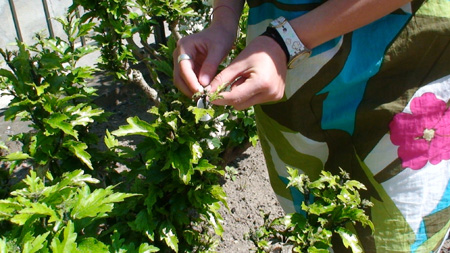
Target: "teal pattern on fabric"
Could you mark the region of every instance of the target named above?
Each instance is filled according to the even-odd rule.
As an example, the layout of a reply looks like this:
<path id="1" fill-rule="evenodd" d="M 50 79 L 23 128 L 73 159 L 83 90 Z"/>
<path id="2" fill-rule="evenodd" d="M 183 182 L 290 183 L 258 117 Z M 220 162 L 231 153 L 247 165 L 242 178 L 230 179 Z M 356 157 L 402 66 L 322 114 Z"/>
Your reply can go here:
<path id="1" fill-rule="evenodd" d="M 306 212 L 303 210 L 302 209 L 302 203 L 304 202 L 305 198 L 303 193 L 302 193 L 297 189 L 293 187 L 289 187 L 290 192 L 293 199 L 294 206 L 296 213 L 302 214 L 302 215 L 306 216 Z M 290 184 L 289 183 L 289 180 L 285 177 L 279 176 L 280 180 L 286 185 Z M 309 203 L 313 203 L 314 201 L 314 196 L 311 194 L 309 197 Z"/>
<path id="2" fill-rule="evenodd" d="M 420 247 L 428 238 L 426 232 L 425 223 L 422 221 L 420 225 L 419 231 L 416 237 L 415 243 L 411 245 L 411 252 L 416 252 L 419 246 Z M 448 208 L 450 205 L 450 181 L 447 185 L 445 192 L 444 192 L 441 200 L 436 207 L 431 213 L 432 214 L 436 213 L 443 210 L 444 209 Z"/>
<path id="3" fill-rule="evenodd" d="M 353 134 L 355 122 L 355 117 L 357 108 L 362 99 L 368 80 L 378 72 L 381 66 L 384 54 L 389 45 L 410 18 L 410 15 L 397 15 L 391 14 L 375 22 L 353 32 L 352 39 L 352 48 L 347 61 L 339 75 L 318 94 L 328 93 L 323 105 L 322 129 L 338 129 Z"/>
<path id="4" fill-rule="evenodd" d="M 411 245 L 411 252 L 416 252 L 419 247 L 428 239 L 426 233 L 425 225 L 423 220 L 422 219 L 418 233 L 417 233 L 415 242 Z"/>
<path id="5" fill-rule="evenodd" d="M 436 207 L 431 213 L 432 214 L 436 213 L 443 210 L 447 208 L 449 208 L 450 204 L 450 182 L 448 182 L 446 189 L 442 197 L 442 198 Z"/>

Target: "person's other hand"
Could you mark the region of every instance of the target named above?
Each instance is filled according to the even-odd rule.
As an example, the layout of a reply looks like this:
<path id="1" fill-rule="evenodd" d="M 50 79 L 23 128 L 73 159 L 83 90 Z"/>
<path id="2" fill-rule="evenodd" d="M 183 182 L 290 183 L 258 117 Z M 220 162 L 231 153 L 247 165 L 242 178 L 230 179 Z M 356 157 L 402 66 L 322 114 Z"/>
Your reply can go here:
<path id="1" fill-rule="evenodd" d="M 228 32 L 223 27 L 216 26 L 205 29 L 204 31 L 183 38 L 178 41 L 176 49 L 173 54 L 174 70 L 174 83 L 177 88 L 186 95 L 190 97 L 195 93 L 203 90 L 203 87 L 208 86 L 216 73 L 219 65 L 231 49 L 236 37 L 236 33 Z M 183 60 L 178 63 L 178 57 L 182 54 L 186 54 L 191 58 L 188 60 Z"/>
<path id="2" fill-rule="evenodd" d="M 211 83 L 211 91 L 216 90 L 220 84 L 230 83 L 237 78 L 242 77 L 233 84 L 230 91 L 222 92 L 223 99 L 213 101 L 214 104 L 221 105 L 232 105 L 235 109 L 240 110 L 247 108 L 256 104 L 280 100 L 284 96 L 285 81 L 287 69 L 286 56 L 282 49 L 273 39 L 266 36 L 259 36 L 252 41 L 236 58 L 230 65 L 217 75 Z"/>

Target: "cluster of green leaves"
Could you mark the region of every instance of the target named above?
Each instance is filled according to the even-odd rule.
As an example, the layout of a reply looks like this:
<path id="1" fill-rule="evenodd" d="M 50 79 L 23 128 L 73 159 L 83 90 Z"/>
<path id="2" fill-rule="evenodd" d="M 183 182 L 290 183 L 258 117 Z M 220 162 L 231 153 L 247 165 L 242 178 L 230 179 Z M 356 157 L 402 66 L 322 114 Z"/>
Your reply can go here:
<path id="1" fill-rule="evenodd" d="M 81 170 L 76 170 L 65 174 L 60 178 L 54 178 L 49 171 L 44 178 L 39 178 L 33 170 L 23 181 L 23 186 L 17 186 L 16 190 L 10 193 L 11 197 L 0 200 L 0 224 L 2 228 L 2 238 L 0 238 L 0 249 L 4 252 L 24 252 L 28 253 L 41 252 L 120 252 L 116 249 L 124 248 L 131 249 L 134 245 L 122 245 L 120 239 L 115 235 L 110 238 L 110 247 L 98 239 L 102 225 L 108 215 L 113 209 L 115 203 L 121 202 L 128 198 L 135 196 L 135 194 L 119 193 L 113 193 L 114 186 L 110 186 L 104 189 L 97 189 L 92 191 L 88 184 L 98 184 L 98 180 L 86 174 Z M 154 252 L 159 249 L 143 243 L 139 248 L 138 252 Z"/>
<path id="2" fill-rule="evenodd" d="M 37 34 L 37 43 L 30 47 L 18 41 L 18 50 L 13 52 L 0 50 L 0 52 L 10 69 L 0 69 L 0 89 L 4 94 L 14 96 L 5 113 L 5 120 L 12 120 L 19 118 L 24 121 L 30 121 L 31 132 L 17 134 L 11 138 L 23 143 L 22 152 L 11 154 L 6 158 L 12 162 L 11 170 L 25 159 L 31 159 L 36 169 L 49 170 L 59 176 L 65 171 L 69 171 L 75 166 L 93 169 L 93 164 L 88 150 L 90 145 L 97 142 L 97 136 L 90 134 L 89 127 L 95 121 L 102 121 L 106 119 L 107 115 L 103 110 L 95 107 L 92 102 L 92 98 L 95 94 L 95 89 L 87 87 L 86 80 L 91 77 L 94 71 L 92 67 L 76 65 L 77 61 L 82 57 L 92 52 L 96 48 L 89 46 L 75 47 L 75 41 L 82 36 L 86 35 L 93 25 L 92 23 L 84 23 L 70 15 L 67 20 L 59 19 L 68 36 L 67 40 L 56 38 L 47 39 Z"/>
<path id="3" fill-rule="evenodd" d="M 131 52 L 124 39 L 132 37 L 132 30 L 133 26 L 128 22 L 130 11 L 128 7 L 134 1 L 126 0 L 92 1 L 85 0 L 75 0 L 69 9 L 69 13 L 77 13 L 82 5 L 84 14 L 81 18 L 82 22 L 94 23 L 94 34 L 90 34 L 89 38 L 95 40 L 101 52 L 101 57 L 98 66 L 101 69 L 106 70 L 113 74 L 118 79 L 123 80 L 127 80 L 127 75 L 126 71 L 128 62 L 136 62 Z"/>
<path id="4" fill-rule="evenodd" d="M 320 178 L 311 182 L 306 174 L 300 174 L 296 169 L 288 168 L 289 176 L 290 174 L 288 187 L 293 187 L 302 193 L 305 199 L 300 206 L 304 213 L 295 213 L 271 220 L 265 215 L 265 224 L 252 234 L 251 238 L 259 252 L 266 252 L 274 242 L 280 242 L 284 245 L 291 245 L 294 252 L 320 252 L 327 253 L 332 246 L 331 239 L 333 235 L 339 235 L 345 247 L 350 247 L 353 252 L 362 252 L 358 239 L 354 233 L 349 227 L 354 224 L 359 223 L 364 226 L 369 226 L 373 231 L 373 225 L 366 214 L 364 210 L 373 204 L 366 200 L 361 200 L 359 193 L 360 190 L 366 190 L 365 186 L 359 182 L 354 180 L 350 180 L 349 174 L 342 170 L 340 175 L 333 175 L 329 172 L 323 170 Z"/>
<path id="5" fill-rule="evenodd" d="M 195 107 L 192 101 L 188 100 L 180 94 L 178 99 L 162 102 L 159 107 L 153 107 L 149 112 L 156 116 L 156 120 L 151 123 L 143 121 L 136 117 L 128 118 L 128 124 L 107 135 L 106 142 L 109 148 L 113 149 L 130 170 L 126 174 L 126 178 L 135 180 L 128 183 L 133 191 L 146 196 L 132 206 L 128 206 L 128 212 L 133 211 L 137 213 L 135 220 L 130 223 L 133 231 L 138 232 L 152 241 L 161 249 L 168 247 L 177 252 L 205 251 L 214 246 L 216 238 L 214 234 L 220 235 L 224 232 L 221 223 L 222 218 L 218 212 L 221 204 L 226 205 L 226 195 L 219 183 L 224 171 L 216 166 L 221 145 L 213 146 L 208 145 L 212 138 L 211 132 L 219 131 L 215 128 L 214 121 L 203 122 L 198 120 L 205 113 L 211 113 L 216 117 L 218 112 L 211 109 L 203 109 Z M 122 146 L 116 138 L 126 136 L 143 136 L 135 149 Z M 138 156 L 139 160 L 131 159 Z"/>

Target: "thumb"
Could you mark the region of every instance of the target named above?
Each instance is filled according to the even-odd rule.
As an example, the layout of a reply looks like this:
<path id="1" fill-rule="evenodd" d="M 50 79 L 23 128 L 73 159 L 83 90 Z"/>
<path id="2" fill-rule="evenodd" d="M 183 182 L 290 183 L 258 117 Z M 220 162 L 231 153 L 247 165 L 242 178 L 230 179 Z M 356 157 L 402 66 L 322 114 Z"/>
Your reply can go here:
<path id="1" fill-rule="evenodd" d="M 210 86 L 210 91 L 214 92 L 218 87 L 225 84 L 226 85 L 230 85 L 236 81 L 237 81 L 237 78 L 241 77 L 242 73 L 240 69 L 241 66 L 238 64 L 232 63 L 215 76 L 213 80 L 211 81 Z M 239 83 L 240 84 L 246 78 L 241 78 L 240 82 L 236 82 L 236 84 Z"/>
<path id="2" fill-rule="evenodd" d="M 200 84 L 204 86 L 208 86 L 215 75 L 217 71 L 219 65 L 222 61 L 224 57 L 219 51 L 220 50 L 212 50 L 207 56 L 203 63 L 199 73 L 199 80 Z"/>

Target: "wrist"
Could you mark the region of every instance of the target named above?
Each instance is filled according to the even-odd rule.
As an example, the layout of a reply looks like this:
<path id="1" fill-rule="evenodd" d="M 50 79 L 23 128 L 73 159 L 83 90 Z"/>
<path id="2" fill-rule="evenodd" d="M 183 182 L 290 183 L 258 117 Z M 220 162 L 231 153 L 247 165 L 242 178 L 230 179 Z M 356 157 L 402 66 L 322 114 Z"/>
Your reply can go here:
<path id="1" fill-rule="evenodd" d="M 273 38 L 281 47 L 284 51 L 288 58 L 287 65 L 289 69 L 295 68 L 297 65 L 310 56 L 311 50 L 307 48 L 299 38 L 294 30 L 291 26 L 288 20 L 281 16 L 270 23 L 269 28 L 266 32 L 273 36 Z"/>
<path id="2" fill-rule="evenodd" d="M 227 36 L 232 36 L 233 40 L 237 39 L 237 34 L 239 25 L 240 13 L 232 7 L 224 4 L 217 6 L 213 8 L 211 15 L 211 22 L 210 27 L 221 30 L 225 32 Z"/>
<path id="3" fill-rule="evenodd" d="M 287 58 L 285 53 L 283 49 L 272 37 L 266 36 L 259 36 L 258 39 L 260 40 L 259 43 L 264 46 L 264 50 L 273 60 L 277 66 L 282 67 L 284 67 L 283 66 L 287 68 L 287 63 L 289 58 Z"/>
<path id="4" fill-rule="evenodd" d="M 290 55 L 287 47 L 283 40 L 283 39 L 279 33 L 275 28 L 271 27 L 267 27 L 266 31 L 265 32 L 261 34 L 261 36 L 265 36 L 270 38 L 274 40 L 278 45 L 282 51 L 283 51 L 286 58 L 286 62 L 287 64 L 290 58 Z"/>

